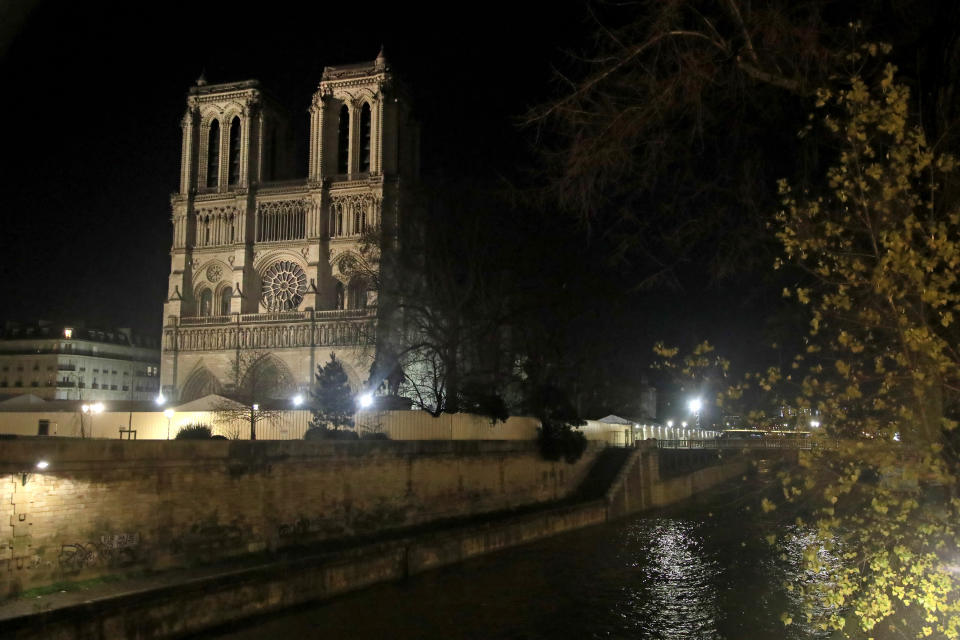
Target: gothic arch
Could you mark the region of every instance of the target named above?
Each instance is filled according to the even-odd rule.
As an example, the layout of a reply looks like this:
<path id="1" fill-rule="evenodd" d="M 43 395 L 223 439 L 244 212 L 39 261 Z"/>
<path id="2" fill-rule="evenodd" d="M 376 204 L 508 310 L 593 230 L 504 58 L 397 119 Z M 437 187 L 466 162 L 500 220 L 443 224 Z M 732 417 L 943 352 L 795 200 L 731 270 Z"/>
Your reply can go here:
<path id="1" fill-rule="evenodd" d="M 222 386 L 219 381 L 213 373 L 203 365 L 199 365 L 189 376 L 183 386 L 180 395 L 180 402 L 188 402 L 205 396 L 211 394 L 222 394 Z"/>
<path id="2" fill-rule="evenodd" d="M 250 395 L 253 400 L 260 400 L 287 398 L 293 394 L 297 387 L 296 380 L 287 366 L 273 354 L 266 354 L 248 365 L 241 382 L 241 386 L 245 395 Z"/>

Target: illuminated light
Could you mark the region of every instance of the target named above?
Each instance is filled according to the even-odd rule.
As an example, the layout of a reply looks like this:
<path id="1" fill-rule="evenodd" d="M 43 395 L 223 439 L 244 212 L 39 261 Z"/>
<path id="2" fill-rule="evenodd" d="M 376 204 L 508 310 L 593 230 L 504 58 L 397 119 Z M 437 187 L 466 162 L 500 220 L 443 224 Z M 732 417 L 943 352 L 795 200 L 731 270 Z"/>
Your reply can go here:
<path id="1" fill-rule="evenodd" d="M 672 420 L 668 420 L 667 422 L 667 426 L 668 428 L 672 428 L 674 424 L 674 421 Z"/>
<path id="2" fill-rule="evenodd" d="M 366 408 L 370 407 L 373 403 L 373 397 L 371 393 L 367 392 L 367 393 L 362 394 L 358 397 L 358 401 L 361 408 Z"/>
<path id="3" fill-rule="evenodd" d="M 252 407 L 253 411 L 258 411 L 259 409 L 259 404 L 253 404 Z"/>
<path id="4" fill-rule="evenodd" d="M 895 432 L 897 433 L 894 433 L 893 438 L 894 441 L 899 442 L 901 439 L 899 432 Z"/>
<path id="5" fill-rule="evenodd" d="M 44 470 L 44 469 L 48 468 L 49 464 L 46 460 L 41 460 L 36 463 L 36 468 L 40 470 Z"/>
<path id="6" fill-rule="evenodd" d="M 690 399 L 688 403 L 688 407 L 691 413 L 697 413 L 701 410 L 702 406 L 702 400 L 698 397 Z"/>
<path id="7" fill-rule="evenodd" d="M 63 333 L 64 338 L 67 339 L 71 339 L 72 337 L 72 328 L 64 328 Z"/>
<path id="8" fill-rule="evenodd" d="M 169 420 L 170 419 L 174 416 L 174 412 L 175 413 L 173 409 L 168 408 L 163 411 L 163 415 Z"/>
<path id="9" fill-rule="evenodd" d="M 81 407 L 82 412 L 85 413 L 89 413 L 90 411 L 90 405 L 84 404 Z"/>
<path id="10" fill-rule="evenodd" d="M 686 421 L 683 421 L 681 424 L 682 427 L 685 428 L 689 425 L 688 424 Z"/>
<path id="11" fill-rule="evenodd" d="M 292 403 L 293 401 L 294 406 L 300 406 L 303 402 L 303 396 L 298 394 L 292 398 Z"/>
<path id="12" fill-rule="evenodd" d="M 103 412 L 105 407 L 104 407 L 103 403 L 98 402 L 90 406 L 90 412 L 98 414 Z"/>
<path id="13" fill-rule="evenodd" d="M 156 400 L 155 399 L 157 405 L 163 405 L 166 401 L 166 399 L 162 392 L 157 395 Z"/>
<path id="14" fill-rule="evenodd" d="M 814 428 L 816 428 L 820 426 L 820 422 L 816 420 L 811 420 L 810 422 L 810 426 Z"/>

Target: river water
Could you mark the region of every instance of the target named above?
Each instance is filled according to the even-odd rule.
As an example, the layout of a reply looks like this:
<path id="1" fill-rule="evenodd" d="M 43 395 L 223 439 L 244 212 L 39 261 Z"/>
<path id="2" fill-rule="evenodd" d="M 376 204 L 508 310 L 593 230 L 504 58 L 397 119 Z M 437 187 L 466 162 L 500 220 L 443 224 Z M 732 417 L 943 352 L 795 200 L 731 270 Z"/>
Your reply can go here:
<path id="1" fill-rule="evenodd" d="M 781 622 L 782 613 L 801 621 L 801 604 L 786 585 L 819 577 L 804 575 L 798 567 L 807 535 L 794 527 L 767 523 L 757 511 L 759 486 L 753 480 L 747 486 L 715 492 L 674 508 L 559 536 L 394 583 L 250 621 L 233 630 L 209 637 L 240 639 L 268 638 L 433 639 L 503 639 L 614 638 L 763 640 L 817 637 L 808 628 Z M 773 546 L 765 539 L 773 532 L 778 536 Z"/>

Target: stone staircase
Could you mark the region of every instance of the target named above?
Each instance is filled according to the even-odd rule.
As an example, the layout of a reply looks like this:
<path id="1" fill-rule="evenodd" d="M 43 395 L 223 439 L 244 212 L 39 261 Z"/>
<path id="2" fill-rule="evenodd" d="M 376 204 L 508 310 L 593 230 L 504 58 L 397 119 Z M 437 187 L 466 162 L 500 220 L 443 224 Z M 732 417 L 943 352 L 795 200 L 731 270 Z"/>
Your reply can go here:
<path id="1" fill-rule="evenodd" d="M 630 457 L 636 451 L 632 448 L 616 447 L 608 447 L 599 453 L 596 460 L 574 495 L 577 500 L 594 500 L 604 498 L 612 484 Z"/>

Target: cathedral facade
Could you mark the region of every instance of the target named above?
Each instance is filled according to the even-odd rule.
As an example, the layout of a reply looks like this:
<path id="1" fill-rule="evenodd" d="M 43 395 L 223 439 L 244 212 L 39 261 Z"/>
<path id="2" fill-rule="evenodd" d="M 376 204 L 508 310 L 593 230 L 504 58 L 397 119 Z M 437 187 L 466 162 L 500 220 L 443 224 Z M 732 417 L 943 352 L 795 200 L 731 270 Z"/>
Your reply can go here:
<path id="1" fill-rule="evenodd" d="M 271 378 L 273 399 L 285 398 L 310 385 L 317 367 L 327 361 L 332 351 L 342 363 L 355 390 L 366 384 L 376 345 L 376 293 L 367 281 L 341 269 L 338 257 L 355 250 L 370 233 L 386 233 L 397 226 L 400 184 L 416 176 L 419 159 L 419 136 L 407 99 L 381 52 L 374 61 L 326 68 L 309 108 L 309 159 L 304 178 L 289 179 L 297 170 L 291 161 L 289 121 L 280 105 L 255 80 L 209 85 L 202 79 L 190 89 L 182 125 L 180 188 L 171 198 L 173 230 L 170 277 L 165 305 L 161 361 L 161 390 L 166 399 L 183 402 L 211 393 L 230 394 L 252 375 Z"/>

